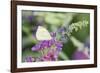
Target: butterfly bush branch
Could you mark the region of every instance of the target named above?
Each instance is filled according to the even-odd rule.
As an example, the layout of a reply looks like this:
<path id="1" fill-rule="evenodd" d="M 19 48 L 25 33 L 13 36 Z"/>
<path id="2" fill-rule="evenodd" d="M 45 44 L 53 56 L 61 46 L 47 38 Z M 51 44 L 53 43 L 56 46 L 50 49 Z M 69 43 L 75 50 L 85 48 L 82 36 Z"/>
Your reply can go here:
<path id="1" fill-rule="evenodd" d="M 77 47 L 81 48 L 85 45 L 74 37 L 72 36 L 71 35 L 74 30 L 76 32 L 82 29 L 83 28 L 88 26 L 89 22 L 86 20 L 82 20 L 84 21 L 78 21 L 80 22 L 72 23 L 73 24 L 69 25 L 67 33 L 66 31 L 67 37 L 69 37 L 69 38 L 76 47 Z"/>
<path id="2" fill-rule="evenodd" d="M 68 40 L 66 39 L 70 39 L 74 45 L 74 46 L 78 47 L 78 50 L 83 51 L 84 49 L 84 44 L 71 35 L 74 30 L 76 32 L 84 28 L 85 27 L 87 27 L 89 23 L 87 20 L 82 20 L 84 21 L 79 21 L 75 23 L 73 23 L 66 28 L 67 27 L 61 27 L 63 28 L 59 29 L 59 33 L 60 32 L 63 39 L 62 41 L 66 41 Z M 59 56 L 63 57 L 60 53 Z M 63 42 L 63 43 L 64 43 L 65 42 Z M 65 60 L 65 57 L 64 58 Z"/>
<path id="3" fill-rule="evenodd" d="M 60 36 L 61 34 L 61 37 L 57 40 L 61 40 L 64 44 L 68 39 L 71 39 L 69 38 L 73 35 L 71 35 L 73 31 L 77 32 L 78 31 L 85 27 L 87 27 L 89 23 L 87 20 L 82 20 L 84 21 L 79 21 L 75 23 L 73 23 L 70 25 L 66 27 L 64 26 L 58 29 L 57 32 Z"/>
<path id="4" fill-rule="evenodd" d="M 76 33 L 77 31 L 82 29 L 83 28 L 88 26 L 89 22 L 86 20 L 82 20 L 84 21 L 78 21 L 80 22 L 72 23 L 70 26 L 69 24 L 68 31 L 66 32 L 68 36 L 71 36 L 71 34 L 73 31 L 74 29 Z"/>

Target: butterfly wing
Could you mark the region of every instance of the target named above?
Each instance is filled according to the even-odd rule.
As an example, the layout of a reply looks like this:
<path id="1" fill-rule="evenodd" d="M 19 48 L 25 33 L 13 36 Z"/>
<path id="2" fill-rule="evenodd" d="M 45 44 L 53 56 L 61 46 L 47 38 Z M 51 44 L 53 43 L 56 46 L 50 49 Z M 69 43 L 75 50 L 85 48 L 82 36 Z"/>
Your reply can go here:
<path id="1" fill-rule="evenodd" d="M 36 31 L 36 36 L 37 40 L 51 40 L 52 38 L 49 32 L 48 31 L 48 30 L 41 26 L 38 26 L 37 33 Z"/>

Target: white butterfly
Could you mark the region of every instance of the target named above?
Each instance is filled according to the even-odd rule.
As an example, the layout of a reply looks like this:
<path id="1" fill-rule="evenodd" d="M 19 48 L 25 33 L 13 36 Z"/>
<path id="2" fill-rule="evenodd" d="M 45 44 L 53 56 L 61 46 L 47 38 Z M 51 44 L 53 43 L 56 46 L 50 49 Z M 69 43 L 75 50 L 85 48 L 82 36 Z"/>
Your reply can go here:
<path id="1" fill-rule="evenodd" d="M 48 31 L 48 30 L 41 26 L 38 26 L 37 33 L 36 31 L 36 36 L 37 40 L 51 40 L 52 38 L 49 32 Z"/>

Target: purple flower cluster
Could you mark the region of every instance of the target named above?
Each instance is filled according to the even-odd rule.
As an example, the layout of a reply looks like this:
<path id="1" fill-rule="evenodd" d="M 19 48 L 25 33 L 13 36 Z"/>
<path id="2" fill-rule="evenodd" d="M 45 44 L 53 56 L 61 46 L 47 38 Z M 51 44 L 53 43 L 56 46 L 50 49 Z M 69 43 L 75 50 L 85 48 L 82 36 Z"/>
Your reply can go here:
<path id="1" fill-rule="evenodd" d="M 34 58 L 31 56 L 29 56 L 25 58 L 25 62 L 33 62 Z"/>
<path id="2" fill-rule="evenodd" d="M 43 58 L 42 56 L 40 60 L 43 61 L 56 61 L 58 57 L 58 53 L 54 52 L 50 52 L 46 55 L 43 56 Z"/>
<path id="3" fill-rule="evenodd" d="M 62 44 L 62 43 L 54 39 L 50 39 L 52 40 L 48 40 L 40 41 L 39 43 L 32 47 L 32 51 L 37 51 L 50 48 L 55 48 L 60 51 L 61 51 L 63 45 Z"/>
<path id="4" fill-rule="evenodd" d="M 73 55 L 72 54 L 72 59 L 76 60 L 89 59 L 89 58 L 83 51 L 79 51 L 77 49 Z"/>
<path id="5" fill-rule="evenodd" d="M 57 40 L 56 41 L 55 35 L 56 37 L 56 33 L 51 33 L 52 39 L 50 40 L 44 40 L 39 42 L 39 43 L 32 47 L 32 51 L 40 51 L 45 52 L 45 50 L 49 50 L 45 53 L 47 54 L 44 54 L 40 59 L 39 57 L 40 61 L 53 61 L 57 60 L 59 53 L 62 49 L 63 46 L 61 42 Z"/>

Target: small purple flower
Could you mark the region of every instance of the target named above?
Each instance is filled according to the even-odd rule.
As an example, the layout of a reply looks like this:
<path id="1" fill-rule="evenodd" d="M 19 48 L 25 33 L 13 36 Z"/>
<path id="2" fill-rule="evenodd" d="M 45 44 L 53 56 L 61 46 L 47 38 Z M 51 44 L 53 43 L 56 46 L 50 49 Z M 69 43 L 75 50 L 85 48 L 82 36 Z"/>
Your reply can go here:
<path id="1" fill-rule="evenodd" d="M 33 62 L 34 58 L 31 56 L 29 56 L 25 58 L 25 62 Z"/>
<path id="2" fill-rule="evenodd" d="M 32 22 L 34 18 L 34 16 L 28 16 L 29 23 L 30 22 Z"/>
<path id="3" fill-rule="evenodd" d="M 56 45 L 58 51 L 61 51 L 63 46 L 61 42 L 57 42 Z"/>
<path id="4" fill-rule="evenodd" d="M 39 44 L 36 45 L 32 47 L 32 51 L 36 51 L 40 50 L 41 45 Z"/>
<path id="5" fill-rule="evenodd" d="M 41 43 L 41 47 L 46 48 L 48 47 L 49 43 L 49 41 L 47 40 L 45 40 Z"/>
<path id="6" fill-rule="evenodd" d="M 58 56 L 56 56 L 58 55 L 51 52 L 49 52 L 49 53 L 41 58 L 41 61 L 56 61 Z"/>
<path id="7" fill-rule="evenodd" d="M 51 35 L 54 39 L 56 37 L 56 33 L 55 32 L 51 32 Z"/>
<path id="8" fill-rule="evenodd" d="M 66 28 L 64 27 L 62 27 L 57 31 L 61 33 L 66 32 Z"/>
<path id="9" fill-rule="evenodd" d="M 72 57 L 72 59 L 76 60 L 89 59 L 87 55 L 82 51 L 77 51 L 79 50 L 75 51 L 75 52 Z"/>

